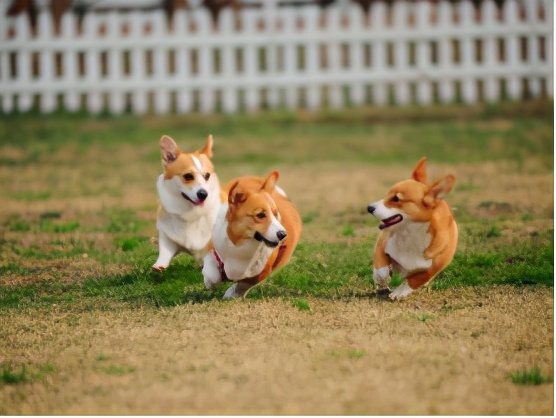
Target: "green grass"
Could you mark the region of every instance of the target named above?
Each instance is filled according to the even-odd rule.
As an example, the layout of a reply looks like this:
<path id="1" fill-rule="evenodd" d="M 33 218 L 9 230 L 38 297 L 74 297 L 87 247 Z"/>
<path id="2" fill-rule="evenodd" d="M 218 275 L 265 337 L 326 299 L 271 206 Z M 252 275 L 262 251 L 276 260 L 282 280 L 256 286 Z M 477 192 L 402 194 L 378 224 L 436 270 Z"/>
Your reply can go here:
<path id="1" fill-rule="evenodd" d="M 209 132 L 215 136 L 215 165 L 233 171 L 266 173 L 271 165 L 292 166 L 306 163 L 339 164 L 349 170 L 351 164 L 387 166 L 391 163 L 412 165 L 425 153 L 432 162 L 472 164 L 506 161 L 519 168 L 527 158 L 535 158 L 537 172 L 552 172 L 553 154 L 552 103 L 526 108 L 502 106 L 471 110 L 465 108 L 422 110 L 327 112 L 303 117 L 289 113 L 271 113 L 260 116 L 199 116 L 163 118 L 103 117 L 63 114 L 51 116 L 24 115 L 0 116 L 0 165 L 21 173 L 49 172 L 46 189 L 13 190 L 7 195 L 18 209 L 8 213 L 0 223 L 0 310 L 64 305 L 70 310 L 113 309 L 122 305 L 162 307 L 220 299 L 226 285 L 216 291 L 205 291 L 200 270 L 190 256 L 180 254 L 162 276 L 149 271 L 158 251 L 149 241 L 155 225 L 140 212 L 154 213 L 156 209 L 155 179 L 161 163 L 157 142 L 162 133 L 173 135 L 180 144 L 200 144 Z M 553 286 L 553 232 L 551 228 L 513 239 L 512 228 L 522 229 L 545 216 L 489 196 L 473 208 L 460 207 L 456 213 L 460 230 L 459 249 L 451 265 L 432 283 L 433 289 L 473 286 Z M 251 299 L 286 297 L 298 310 L 310 310 L 308 297 L 335 299 L 373 296 L 372 253 L 377 230 L 365 237 L 358 232 L 373 220 L 350 212 L 330 213 L 323 206 L 300 213 L 306 228 L 324 228 L 331 222 L 332 242 L 306 242 L 302 239 L 290 264 L 248 294 Z M 121 199 L 128 184 L 150 186 L 152 206 L 139 210 Z M 456 193 L 479 193 L 482 188 L 472 179 L 457 185 Z M 117 204 L 103 203 L 90 211 L 86 207 L 98 198 L 116 199 Z M 66 202 L 91 197 L 79 211 Z M 327 171 L 319 168 L 318 180 L 327 183 Z M 94 260 L 98 273 L 80 266 Z M 78 179 L 72 174 L 86 163 L 86 168 Z M 491 219 L 476 214 L 482 211 L 497 214 Z M 394 276 L 391 287 L 399 285 L 402 279 Z M 516 227 L 508 224 L 508 219 L 522 222 Z M 128 168 L 140 166 L 136 175 Z M 4 184 L 11 184 L 9 177 L 2 177 Z M 18 279 L 24 284 L 5 284 Z M 28 204 L 30 209 L 21 211 L 22 204 Z M 62 204 L 50 205 L 61 198 Z M 332 190 L 340 196 L 343 190 Z"/>
<path id="2" fill-rule="evenodd" d="M 132 210 L 128 209 L 111 208 L 104 211 L 104 215 L 107 220 L 107 224 L 101 229 L 110 233 L 119 233 L 126 232 L 135 233 L 142 229 L 146 225 L 146 221 L 137 218 L 136 214 Z"/>
<path id="3" fill-rule="evenodd" d="M 414 314 L 415 319 L 416 319 L 421 322 L 425 323 L 430 320 L 434 318 L 434 315 L 433 315 L 429 313 L 423 313 L 421 314 Z"/>
<path id="4" fill-rule="evenodd" d="M 288 112 L 275 112 L 260 116 L 254 121 L 252 116 L 211 116 L 171 117 L 165 119 L 163 124 L 154 119 L 141 119 L 131 116 L 109 117 L 91 117 L 63 113 L 55 116 L 18 115 L 0 116 L 0 135 L 5 146 L 17 146 L 23 153 L 17 157 L 1 157 L 1 165 L 27 165 L 43 161 L 69 144 L 84 156 L 89 149 L 99 145 L 114 152 L 110 159 L 121 162 L 119 148 L 121 144 L 142 145 L 156 143 L 162 132 L 176 138 L 179 144 L 204 139 L 209 132 L 215 136 L 215 164 L 250 164 L 261 168 L 277 164 L 300 164 L 310 159 L 381 164 L 412 163 L 426 153 L 430 159 L 448 162 L 476 162 L 492 160 L 508 160 L 521 162 L 524 155 L 546 156 L 546 164 L 551 165 L 553 150 L 552 131 L 552 103 L 540 103 L 523 108 L 511 105 L 473 109 L 458 107 L 423 110 L 413 109 L 366 110 L 343 112 L 324 112 L 303 118 Z M 482 123 L 508 117 L 516 114 L 510 127 L 501 129 L 494 124 Z M 145 161 L 160 161 L 157 147 L 144 155 Z M 44 192 L 32 194 L 24 193 L 23 198 L 45 198 Z M 266 152 L 265 140 L 275 144 L 271 153 Z M 376 144 L 364 138 L 379 137 L 384 143 Z M 289 141 L 289 138 L 303 138 L 303 141 Z"/>
<path id="5" fill-rule="evenodd" d="M 310 306 L 309 302 L 305 299 L 293 299 L 291 302 L 292 306 L 293 306 L 297 308 L 301 311 L 308 311 L 311 309 Z"/>
<path id="6" fill-rule="evenodd" d="M 348 357 L 352 359 L 359 359 L 365 357 L 366 353 L 365 350 L 356 349 L 348 351 Z"/>
<path id="7" fill-rule="evenodd" d="M 15 384 L 29 382 L 30 378 L 29 374 L 25 365 L 22 365 L 17 371 L 14 366 L 10 365 L 3 365 L 0 374 L 0 385 L 7 384 L 11 385 Z"/>
<path id="8" fill-rule="evenodd" d="M 128 366 L 110 365 L 106 365 L 108 366 L 104 366 L 100 367 L 100 370 L 105 373 L 110 375 L 121 376 L 135 372 L 135 368 Z"/>
<path id="9" fill-rule="evenodd" d="M 526 370 L 522 370 L 514 372 L 509 375 L 510 380 L 514 383 L 518 385 L 539 385 L 552 382 L 552 379 L 543 375 L 538 367 L 533 367 L 532 369 Z"/>
<path id="10" fill-rule="evenodd" d="M 69 304 L 78 310 L 95 308 L 108 309 L 122 305 L 162 307 L 220 299 L 226 285 L 214 292 L 204 289 L 201 272 L 191 257 L 181 254 L 163 274 L 151 273 L 150 268 L 157 255 L 156 249 L 143 242 L 137 247 L 125 251 L 126 257 L 137 252 L 137 258 L 133 257 L 124 262 L 134 261 L 130 272 L 107 277 L 93 277 L 77 283 L 62 283 L 50 280 L 24 286 L 0 286 L 0 309 L 20 309 L 26 307 L 47 307 L 53 304 Z M 290 265 L 276 273 L 261 286 L 255 287 L 248 297 L 255 299 L 274 297 L 293 298 L 291 304 L 301 310 L 310 310 L 306 297 L 314 297 L 338 299 L 360 296 L 370 297 L 374 291 L 372 281 L 370 248 L 373 244 L 369 241 L 358 244 L 339 244 L 301 243 Z M 553 286 L 553 250 L 550 245 L 529 243 L 517 245 L 511 243 L 495 252 L 463 253 L 457 254 L 452 264 L 438 276 L 432 285 L 433 290 L 457 287 L 505 285 L 524 286 L 534 285 Z M 0 274 L 14 273 L 24 277 L 42 273 L 36 269 L 25 269 L 12 264 L 0 267 Z M 396 287 L 402 280 L 394 278 L 390 287 Z M 146 258 L 138 252 L 149 253 Z"/>
<path id="11" fill-rule="evenodd" d="M 25 365 L 25 363 L 16 365 L 12 363 L 0 364 L 0 387 L 4 385 L 15 385 L 37 381 L 44 381 L 47 374 L 55 373 L 57 371 L 57 367 L 51 363 L 47 362 L 46 363 Z"/>

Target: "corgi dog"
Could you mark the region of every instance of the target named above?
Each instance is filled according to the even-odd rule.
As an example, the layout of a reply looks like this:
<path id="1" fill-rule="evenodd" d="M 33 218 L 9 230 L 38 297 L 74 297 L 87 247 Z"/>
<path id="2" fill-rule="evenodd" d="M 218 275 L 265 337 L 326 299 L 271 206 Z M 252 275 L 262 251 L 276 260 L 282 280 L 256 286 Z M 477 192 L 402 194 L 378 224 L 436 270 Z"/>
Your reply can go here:
<path id="1" fill-rule="evenodd" d="M 414 290 L 429 283 L 439 273 L 450 264 L 455 253 L 458 239 L 458 229 L 451 211 L 443 197 L 453 188 L 455 181 L 454 175 L 449 175 L 431 184 L 427 183 L 426 158 L 422 157 L 413 171 L 412 178 L 395 184 L 383 199 L 368 206 L 368 212 L 380 220 L 379 228 L 381 232 L 375 245 L 373 268 L 373 278 L 378 287 L 379 293 L 390 292 L 388 286 L 394 271 L 404 278 L 404 283 L 392 291 L 388 296 L 393 300 L 406 298 Z"/>
<path id="2" fill-rule="evenodd" d="M 284 191 L 276 185 L 279 176 L 279 172 L 273 171 L 265 178 L 247 176 L 233 180 L 224 188 L 228 196 L 228 201 L 220 209 L 213 229 L 212 248 L 205 256 L 202 270 L 205 286 L 210 290 L 225 280 L 235 282 L 225 293 L 224 298 L 244 297 L 250 289 L 262 281 L 275 271 L 289 262 L 299 240 L 302 228 L 302 222 L 296 209 L 287 197 Z"/>
<path id="3" fill-rule="evenodd" d="M 181 150 L 172 138 L 165 135 L 160 138 L 160 146 L 162 157 L 163 173 L 158 177 L 157 188 L 159 199 L 159 205 L 156 224 L 159 234 L 158 242 L 159 252 L 158 258 L 152 267 L 156 271 L 160 272 L 167 268 L 172 258 L 180 251 L 188 252 L 200 261 L 207 251 L 207 245 L 210 240 L 213 226 L 220 206 L 223 200 L 219 181 L 211 161 L 212 155 L 213 137 L 209 135 L 203 148 L 195 152 L 186 153 Z"/>

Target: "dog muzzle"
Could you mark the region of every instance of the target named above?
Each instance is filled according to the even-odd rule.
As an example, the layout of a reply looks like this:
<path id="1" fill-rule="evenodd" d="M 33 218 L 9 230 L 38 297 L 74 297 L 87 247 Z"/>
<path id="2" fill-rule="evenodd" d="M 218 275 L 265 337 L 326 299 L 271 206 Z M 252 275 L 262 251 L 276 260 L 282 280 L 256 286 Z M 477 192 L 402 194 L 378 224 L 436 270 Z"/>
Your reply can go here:
<path id="1" fill-rule="evenodd" d="M 260 242 L 262 242 L 267 246 L 273 248 L 274 248 L 279 245 L 280 242 L 284 240 L 287 236 L 287 234 L 285 230 L 279 230 L 276 234 L 276 236 L 278 240 L 276 241 L 272 241 L 264 237 L 261 233 L 257 231 L 254 236 L 254 239 Z"/>

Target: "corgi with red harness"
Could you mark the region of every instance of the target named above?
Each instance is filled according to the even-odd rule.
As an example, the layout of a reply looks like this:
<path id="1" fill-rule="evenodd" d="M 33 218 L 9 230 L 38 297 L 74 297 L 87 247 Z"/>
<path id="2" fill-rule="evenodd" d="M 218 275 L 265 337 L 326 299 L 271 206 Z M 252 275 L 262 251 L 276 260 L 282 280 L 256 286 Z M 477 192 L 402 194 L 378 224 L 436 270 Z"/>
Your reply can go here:
<path id="1" fill-rule="evenodd" d="M 302 228 L 302 224 L 299 214 L 282 189 L 275 185 L 280 175 L 275 170 L 265 178 L 247 176 L 233 180 L 224 189 L 228 195 L 228 202 L 221 207 L 214 225 L 212 247 L 205 257 L 202 271 L 205 286 L 210 289 L 225 281 L 235 282 L 225 293 L 224 298 L 244 297 L 251 288 L 264 280 L 272 273 L 289 262 L 299 240 Z"/>
<path id="2" fill-rule="evenodd" d="M 212 155 L 213 137 L 209 135 L 203 148 L 197 151 L 190 153 L 183 152 L 171 137 L 165 135 L 159 140 L 164 171 L 158 178 L 157 187 L 160 202 L 157 217 L 156 225 L 159 232 L 158 242 L 160 255 L 152 267 L 156 271 L 162 271 L 168 267 L 171 260 L 180 250 L 191 254 L 200 262 L 206 253 L 215 220 L 223 198 L 218 178 L 211 161 Z"/>
<path id="3" fill-rule="evenodd" d="M 455 182 L 455 176 L 449 175 L 431 184 L 428 183 L 426 169 L 426 158 L 422 157 L 413 172 L 412 178 L 395 184 L 383 199 L 368 206 L 368 212 L 380 220 L 379 228 L 381 232 L 375 245 L 373 268 L 373 278 L 378 287 L 379 292 L 389 292 L 388 286 L 394 271 L 405 279 L 403 284 L 393 290 L 388 296 L 393 300 L 402 299 L 411 294 L 413 290 L 430 283 L 432 279 L 451 263 L 455 253 L 458 239 L 458 229 L 450 208 L 444 199 L 445 195 L 451 191 Z"/>

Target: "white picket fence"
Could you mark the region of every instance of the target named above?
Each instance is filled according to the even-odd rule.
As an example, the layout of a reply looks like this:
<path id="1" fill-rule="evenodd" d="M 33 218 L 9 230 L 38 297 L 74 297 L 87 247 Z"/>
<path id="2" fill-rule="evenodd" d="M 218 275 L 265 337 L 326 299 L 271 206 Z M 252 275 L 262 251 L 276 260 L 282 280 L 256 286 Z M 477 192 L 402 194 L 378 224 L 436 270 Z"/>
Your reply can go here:
<path id="1" fill-rule="evenodd" d="M 163 11 L 117 13 L 88 13 L 80 26 L 72 13 L 64 14 L 60 35 L 54 35 L 51 15 L 40 13 L 36 33 L 32 34 L 26 17 L 7 18 L 0 9 L 0 112 L 27 111 L 35 107 L 45 114 L 61 108 L 71 111 L 154 113 L 224 112 L 253 111 L 261 109 L 315 109 L 367 105 L 390 105 L 495 102 L 502 99 L 519 100 L 525 97 L 553 96 L 553 0 L 507 0 L 499 11 L 492 0 L 485 0 L 477 12 L 470 1 L 432 3 L 425 0 L 414 2 L 396 1 L 391 9 L 382 2 L 373 3 L 369 14 L 365 15 L 357 4 L 345 1 L 323 10 L 315 6 L 280 8 L 275 0 L 265 0 L 261 9 L 245 9 L 237 17 L 228 9 L 221 14 L 218 25 L 214 25 L 205 9 L 178 10 L 169 26 Z"/>

